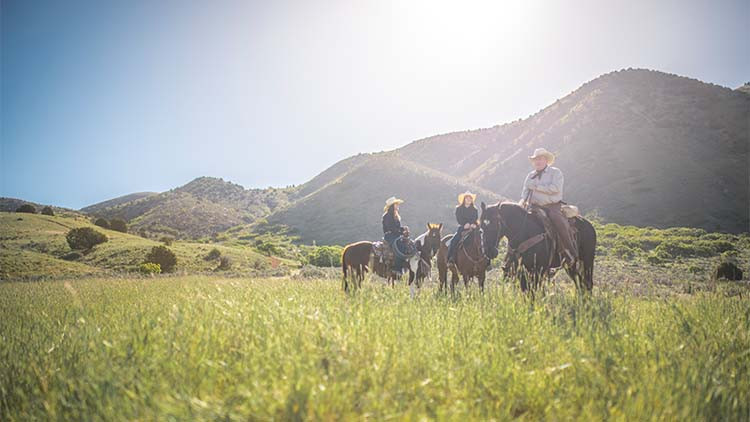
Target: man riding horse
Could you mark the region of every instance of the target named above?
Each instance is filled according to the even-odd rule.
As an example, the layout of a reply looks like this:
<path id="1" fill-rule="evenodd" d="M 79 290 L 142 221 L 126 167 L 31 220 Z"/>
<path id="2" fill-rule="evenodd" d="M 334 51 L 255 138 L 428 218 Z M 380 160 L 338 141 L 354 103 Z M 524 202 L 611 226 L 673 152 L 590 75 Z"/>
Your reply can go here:
<path id="1" fill-rule="evenodd" d="M 525 208 L 538 207 L 544 211 L 552 223 L 562 247 L 564 258 L 572 269 L 578 261 L 578 253 L 572 237 L 568 218 L 562 213 L 564 176 L 561 170 L 552 166 L 555 160 L 555 155 L 544 148 L 537 148 L 529 158 L 534 169 L 526 176 L 522 192 L 522 204 Z"/>

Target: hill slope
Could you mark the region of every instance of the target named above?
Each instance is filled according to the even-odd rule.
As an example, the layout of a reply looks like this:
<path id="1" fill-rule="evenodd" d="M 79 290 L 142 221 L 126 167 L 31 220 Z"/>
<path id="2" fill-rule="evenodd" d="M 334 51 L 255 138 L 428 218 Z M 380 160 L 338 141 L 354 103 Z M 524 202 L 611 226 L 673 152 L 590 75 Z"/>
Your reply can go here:
<path id="1" fill-rule="evenodd" d="M 97 274 L 112 272 L 134 271 L 152 247 L 161 243 L 134 235 L 122 233 L 93 226 L 87 217 L 66 217 L 2 212 L 0 216 L 0 280 L 27 278 L 67 276 Z M 247 247 L 234 247 L 178 241 L 168 247 L 176 254 L 178 261 L 177 270 L 191 272 L 209 272 L 217 267 L 217 261 L 204 259 L 210 250 L 215 248 L 232 260 L 232 272 L 250 273 L 258 269 L 270 267 L 270 259 Z M 91 227 L 105 234 L 109 240 L 95 247 L 76 260 L 70 261 L 61 258 L 72 251 L 64 238 L 69 230 L 77 227 Z M 285 260 L 275 260 L 284 265 L 290 263 Z"/>
<path id="2" fill-rule="evenodd" d="M 594 80 L 528 119 L 488 129 L 448 134 L 415 142 L 398 150 L 399 154 L 507 196 L 517 198 L 529 166 L 526 157 L 536 147 L 544 146 L 558 154 L 557 166 L 564 170 L 566 178 L 566 199 L 579 205 L 585 210 L 598 210 L 603 219 L 624 224 L 667 226 L 687 226 L 736 232 L 748 230 L 748 156 L 750 109 L 750 95 L 687 78 L 646 70 L 628 70 L 608 74 Z"/>
<path id="3" fill-rule="evenodd" d="M 421 234 L 428 222 L 442 222 L 453 231 L 454 209 L 457 193 L 470 189 L 480 194 L 480 199 L 493 202 L 500 200 L 500 196 L 476 186 L 465 183 L 436 171 L 389 154 L 374 155 L 352 167 L 330 182 L 291 205 L 268 217 L 269 223 L 287 225 L 304 243 L 333 244 L 343 244 L 362 239 L 376 240 L 382 236 L 381 219 L 383 202 L 391 195 L 407 199 L 402 206 L 403 223 L 410 226 L 414 236 Z"/>
<path id="4" fill-rule="evenodd" d="M 137 198 L 129 201 L 117 202 L 112 206 L 102 207 L 95 205 L 82 210 L 93 210 L 91 214 L 107 218 L 118 217 L 128 220 L 132 231 L 144 230 L 153 233 L 169 234 L 179 238 L 197 238 L 212 235 L 237 225 L 249 223 L 260 217 L 267 215 L 280 206 L 288 202 L 291 189 L 246 189 L 239 185 L 216 178 L 200 177 L 185 185 L 169 191 Z"/>

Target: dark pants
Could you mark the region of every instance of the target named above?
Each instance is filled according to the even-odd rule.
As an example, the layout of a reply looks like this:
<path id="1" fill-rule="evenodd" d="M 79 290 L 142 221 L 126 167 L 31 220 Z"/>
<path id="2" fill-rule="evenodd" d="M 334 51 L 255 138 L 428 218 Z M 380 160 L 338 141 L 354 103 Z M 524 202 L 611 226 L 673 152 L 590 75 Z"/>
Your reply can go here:
<path id="1" fill-rule="evenodd" d="M 449 244 L 448 253 L 448 261 L 452 261 L 455 260 L 455 256 L 457 247 L 461 236 L 464 230 L 463 226 L 459 226 L 455 234 L 451 240 Z"/>
<path id="2" fill-rule="evenodd" d="M 563 215 L 561 208 L 562 203 L 558 202 L 553 204 L 546 205 L 542 207 L 546 212 L 554 227 L 562 244 L 563 248 L 571 254 L 573 259 L 578 259 L 577 249 L 574 246 L 573 240 L 570 232 L 570 228 L 568 218 Z"/>
<path id="3" fill-rule="evenodd" d="M 393 251 L 394 259 L 392 270 L 395 271 L 400 271 L 403 265 L 403 261 L 395 252 L 396 247 L 395 242 L 402 236 L 397 233 L 386 233 L 384 236 L 384 240 L 391 249 Z"/>

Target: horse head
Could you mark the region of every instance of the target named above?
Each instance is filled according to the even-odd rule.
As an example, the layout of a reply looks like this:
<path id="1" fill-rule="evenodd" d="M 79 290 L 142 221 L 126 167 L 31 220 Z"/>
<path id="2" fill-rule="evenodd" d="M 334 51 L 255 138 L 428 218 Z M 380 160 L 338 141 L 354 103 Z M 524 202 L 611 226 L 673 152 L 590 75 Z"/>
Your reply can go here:
<path id="1" fill-rule="evenodd" d="M 442 223 L 428 223 L 427 226 L 428 231 L 424 237 L 423 244 L 423 248 L 427 249 L 430 257 L 436 255 L 439 249 L 441 240 L 441 232 L 443 225 Z"/>
<path id="2" fill-rule="evenodd" d="M 481 204 L 481 210 L 482 210 L 480 219 L 481 225 L 484 235 L 484 246 L 485 252 L 489 259 L 493 259 L 497 257 L 499 253 L 498 247 L 502 231 L 500 212 L 499 210 L 500 204 L 488 206 L 483 202 Z"/>

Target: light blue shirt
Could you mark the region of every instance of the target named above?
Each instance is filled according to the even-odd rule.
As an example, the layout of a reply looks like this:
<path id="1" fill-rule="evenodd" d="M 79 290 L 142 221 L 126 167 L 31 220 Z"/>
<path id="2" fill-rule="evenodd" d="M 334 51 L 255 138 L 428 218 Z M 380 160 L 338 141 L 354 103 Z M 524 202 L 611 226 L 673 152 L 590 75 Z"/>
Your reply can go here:
<path id="1" fill-rule="evenodd" d="M 536 170 L 531 171 L 527 176 L 525 180 L 522 192 L 522 200 L 525 200 L 530 191 L 532 191 L 530 203 L 536 205 L 543 206 L 562 201 L 563 195 L 563 189 L 564 179 L 562 171 L 555 167 L 547 166 L 543 171 L 540 177 L 533 179 L 531 178 L 536 174 Z"/>

